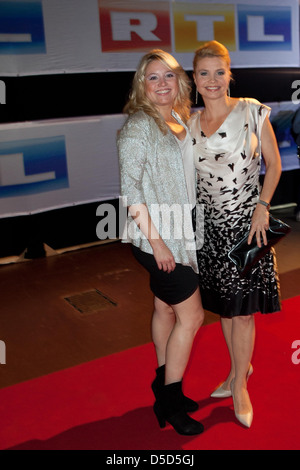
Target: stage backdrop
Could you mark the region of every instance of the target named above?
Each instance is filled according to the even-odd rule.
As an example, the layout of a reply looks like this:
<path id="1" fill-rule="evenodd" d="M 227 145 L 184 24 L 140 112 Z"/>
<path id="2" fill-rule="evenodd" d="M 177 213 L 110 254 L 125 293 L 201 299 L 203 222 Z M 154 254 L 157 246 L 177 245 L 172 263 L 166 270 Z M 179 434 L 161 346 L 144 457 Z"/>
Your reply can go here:
<path id="1" fill-rule="evenodd" d="M 124 122 L 126 116 L 119 114 L 93 117 L 40 121 L 0 125 L 0 217 L 23 215 L 86 203 L 116 199 L 120 197 L 119 169 L 116 142 L 117 133 Z M 299 105 L 292 102 L 266 103 L 272 107 L 271 118 L 275 131 L 280 151 L 284 172 L 299 168 L 299 160 L 297 156 L 297 147 L 291 133 L 291 123 L 293 116 Z"/>
<path id="2" fill-rule="evenodd" d="M 131 71 L 135 69 L 142 54 L 152 48 L 159 48 L 169 51 L 176 57 L 186 70 L 192 70 L 192 60 L 195 49 L 208 40 L 215 39 L 225 44 L 230 51 L 233 67 L 278 67 L 299 66 L 299 0 L 260 0 L 256 2 L 249 0 L 221 0 L 213 1 L 191 0 L 27 0 L 0 0 L 0 76 L 109 71 Z"/>
<path id="3" fill-rule="evenodd" d="M 66 120 L 52 120 L 0 125 L 0 217 L 5 217 L 37 213 L 43 211 L 85 203 L 119 198 L 120 193 L 119 182 L 119 170 L 116 143 L 116 136 L 124 121 L 124 115 L 107 115 L 88 118 L 77 118 Z"/>

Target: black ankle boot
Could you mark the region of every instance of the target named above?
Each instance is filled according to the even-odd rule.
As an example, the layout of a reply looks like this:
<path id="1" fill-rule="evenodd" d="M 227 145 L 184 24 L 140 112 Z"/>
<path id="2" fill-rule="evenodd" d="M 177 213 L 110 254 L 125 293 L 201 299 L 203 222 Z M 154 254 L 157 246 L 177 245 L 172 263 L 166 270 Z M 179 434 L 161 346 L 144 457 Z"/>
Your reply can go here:
<path id="1" fill-rule="evenodd" d="M 194 435 L 201 434 L 204 429 L 203 424 L 191 418 L 186 412 L 184 408 L 184 396 L 182 392 L 182 382 L 176 382 L 165 386 L 159 400 L 156 401 L 154 405 L 154 411 L 158 420 L 160 427 L 164 428 L 167 422 L 172 425 L 176 432 L 182 435 Z"/>
<path id="2" fill-rule="evenodd" d="M 163 389 L 165 381 L 165 365 L 162 365 L 156 369 L 156 377 L 153 382 L 151 386 L 152 389 L 155 396 L 156 400 L 159 399 L 160 394 Z M 183 394 L 184 400 L 184 410 L 187 412 L 193 412 L 198 410 L 199 406 L 195 401 L 187 397 Z"/>

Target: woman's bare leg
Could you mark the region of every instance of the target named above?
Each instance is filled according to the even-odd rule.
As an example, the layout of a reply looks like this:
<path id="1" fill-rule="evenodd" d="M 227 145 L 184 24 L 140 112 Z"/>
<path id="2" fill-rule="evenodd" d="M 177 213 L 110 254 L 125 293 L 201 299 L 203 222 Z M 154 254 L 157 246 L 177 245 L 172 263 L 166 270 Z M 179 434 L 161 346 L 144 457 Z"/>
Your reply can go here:
<path id="1" fill-rule="evenodd" d="M 154 299 L 154 310 L 152 320 L 152 337 L 156 352 L 158 365 L 159 367 L 165 364 L 166 360 L 166 354 L 167 344 L 171 333 L 174 327 L 175 322 L 176 318 L 172 307 L 156 297 Z"/>
<path id="2" fill-rule="evenodd" d="M 247 389 L 247 375 L 253 352 L 255 337 L 255 324 L 254 315 L 249 315 L 247 316 L 242 316 L 234 317 L 232 321 L 232 347 L 235 369 L 235 375 L 233 392 L 235 397 L 235 409 L 238 414 L 247 414 L 251 408 L 251 404 Z"/>
<path id="3" fill-rule="evenodd" d="M 172 306 L 176 319 L 174 326 L 168 340 L 166 351 L 166 359 L 165 384 L 168 384 L 181 381 L 183 377 L 189 358 L 195 336 L 204 319 L 204 312 L 199 290 L 198 288 L 191 297 L 180 303 Z"/>
<path id="4" fill-rule="evenodd" d="M 221 324 L 223 333 L 227 346 L 229 353 L 231 364 L 231 369 L 229 374 L 227 378 L 223 384 L 222 383 L 222 388 L 225 390 L 230 390 L 230 384 L 232 380 L 235 376 L 235 366 L 233 353 L 232 348 L 232 318 L 221 317 Z"/>

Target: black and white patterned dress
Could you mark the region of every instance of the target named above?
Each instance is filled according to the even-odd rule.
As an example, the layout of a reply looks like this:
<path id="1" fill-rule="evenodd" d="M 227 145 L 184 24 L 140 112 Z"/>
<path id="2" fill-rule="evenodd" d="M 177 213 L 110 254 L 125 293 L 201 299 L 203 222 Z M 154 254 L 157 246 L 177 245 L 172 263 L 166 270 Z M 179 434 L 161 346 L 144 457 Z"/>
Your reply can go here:
<path id="1" fill-rule="evenodd" d="M 259 176 L 261 167 L 260 146 L 261 129 L 265 118 L 271 110 L 254 99 L 243 98 L 238 100 L 236 105 L 220 127 L 214 134 L 207 138 L 201 129 L 200 118 L 201 112 L 197 112 L 191 117 L 189 125 L 194 142 L 194 159 L 197 172 L 197 204 L 204 204 L 204 246 L 197 252 L 199 265 L 200 287 L 204 308 L 225 317 L 248 315 L 256 312 L 267 313 L 280 311 L 280 300 L 279 283 L 276 266 L 275 252 L 273 248 L 243 279 L 228 257 L 228 252 L 250 226 L 252 214 L 259 198 L 260 190 Z"/>

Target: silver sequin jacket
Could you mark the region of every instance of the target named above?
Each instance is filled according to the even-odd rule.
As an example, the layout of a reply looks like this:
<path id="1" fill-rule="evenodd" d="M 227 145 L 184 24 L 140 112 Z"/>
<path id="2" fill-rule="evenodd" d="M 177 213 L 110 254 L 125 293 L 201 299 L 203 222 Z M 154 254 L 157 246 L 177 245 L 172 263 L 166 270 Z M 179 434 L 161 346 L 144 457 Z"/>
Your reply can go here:
<path id="1" fill-rule="evenodd" d="M 181 151 L 175 137 L 170 131 L 164 136 L 153 119 L 141 110 L 128 117 L 118 136 L 117 140 L 120 168 L 121 193 L 125 206 L 136 204 L 146 204 L 152 220 L 164 241 L 173 254 L 176 264 L 189 265 L 198 273 L 198 269 L 193 230 L 192 231 L 191 208 L 189 203 Z M 129 215 L 123 241 L 132 243 L 143 251 L 152 254 L 153 252 L 150 244 Z M 177 114 L 173 111 L 173 116 L 187 129 Z"/>

